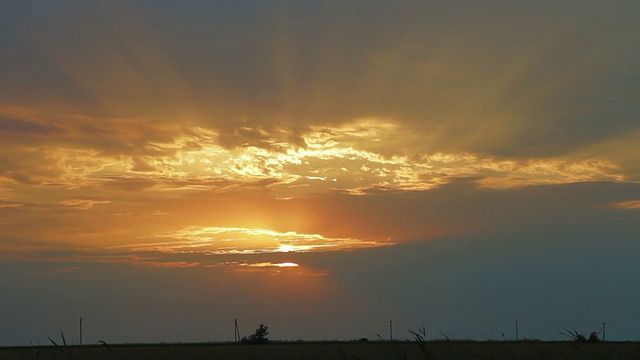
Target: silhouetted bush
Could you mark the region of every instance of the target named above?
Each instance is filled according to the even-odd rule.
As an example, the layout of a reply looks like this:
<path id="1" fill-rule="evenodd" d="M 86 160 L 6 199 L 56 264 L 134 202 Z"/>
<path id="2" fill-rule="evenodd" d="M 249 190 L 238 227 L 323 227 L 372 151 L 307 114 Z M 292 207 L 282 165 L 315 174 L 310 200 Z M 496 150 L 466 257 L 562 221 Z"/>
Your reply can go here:
<path id="1" fill-rule="evenodd" d="M 571 329 L 567 329 L 564 333 L 560 333 L 567 335 L 573 339 L 573 341 L 580 343 L 585 343 L 587 342 L 587 338 L 576 330 L 572 328 Z"/>
<path id="2" fill-rule="evenodd" d="M 586 337 L 582 334 L 578 334 L 575 340 L 577 342 L 582 343 L 586 343 L 587 341 Z"/>

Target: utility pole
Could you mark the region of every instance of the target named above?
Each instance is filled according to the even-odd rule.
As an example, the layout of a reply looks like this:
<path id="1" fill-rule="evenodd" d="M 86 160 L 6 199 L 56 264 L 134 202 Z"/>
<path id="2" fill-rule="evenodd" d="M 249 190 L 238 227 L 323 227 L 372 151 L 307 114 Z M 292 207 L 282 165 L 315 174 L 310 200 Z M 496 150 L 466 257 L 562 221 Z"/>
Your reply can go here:
<path id="1" fill-rule="evenodd" d="M 518 341 L 519 340 L 519 336 L 518 321 L 515 321 L 515 333 L 516 341 Z"/>
<path id="2" fill-rule="evenodd" d="M 389 319 L 389 329 L 390 337 L 390 341 L 393 341 L 393 334 L 392 321 L 393 320 Z"/>
<path id="3" fill-rule="evenodd" d="M 79 336 L 80 340 L 79 342 L 81 346 L 83 343 L 83 331 L 82 320 L 83 322 L 82 315 L 79 320 Z"/>
<path id="4" fill-rule="evenodd" d="M 235 328 L 234 333 L 234 342 L 236 342 L 240 341 L 240 336 L 239 332 L 238 323 L 237 319 L 234 319 Z"/>

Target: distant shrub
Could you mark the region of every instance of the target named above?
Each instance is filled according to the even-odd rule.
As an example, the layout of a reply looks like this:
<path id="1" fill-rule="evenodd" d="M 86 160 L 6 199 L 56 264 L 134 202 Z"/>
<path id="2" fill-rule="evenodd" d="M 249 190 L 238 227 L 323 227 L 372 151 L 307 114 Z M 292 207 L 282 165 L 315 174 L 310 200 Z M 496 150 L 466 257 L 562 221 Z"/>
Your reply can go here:
<path id="1" fill-rule="evenodd" d="M 592 332 L 591 332 L 587 341 L 587 342 L 592 343 L 597 343 L 601 340 L 598 337 L 598 333 L 594 331 Z"/>

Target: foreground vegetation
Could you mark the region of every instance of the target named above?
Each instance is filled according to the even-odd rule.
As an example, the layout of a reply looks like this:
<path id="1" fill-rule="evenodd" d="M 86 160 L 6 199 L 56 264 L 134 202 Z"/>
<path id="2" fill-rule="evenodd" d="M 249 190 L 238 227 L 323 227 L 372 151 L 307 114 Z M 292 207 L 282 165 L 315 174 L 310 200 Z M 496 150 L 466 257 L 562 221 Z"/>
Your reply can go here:
<path id="1" fill-rule="evenodd" d="M 266 344 L 248 344 L 236 343 L 214 344 L 174 344 L 110 345 L 106 344 L 78 346 L 64 346 L 58 345 L 30 347 L 10 347 L 0 348 L 0 360 L 47 360 L 51 359 L 80 360 L 162 360 L 185 359 L 203 360 L 260 359 L 304 359 L 311 360 L 318 359 L 337 360 L 360 359 L 383 360 L 440 359 L 444 360 L 463 359 L 510 359 L 534 359 L 538 360 L 557 359 L 640 359 L 640 342 L 608 342 L 594 343 L 522 341 L 488 342 L 459 341 L 413 342 L 360 341 L 362 342 L 274 342 Z"/>

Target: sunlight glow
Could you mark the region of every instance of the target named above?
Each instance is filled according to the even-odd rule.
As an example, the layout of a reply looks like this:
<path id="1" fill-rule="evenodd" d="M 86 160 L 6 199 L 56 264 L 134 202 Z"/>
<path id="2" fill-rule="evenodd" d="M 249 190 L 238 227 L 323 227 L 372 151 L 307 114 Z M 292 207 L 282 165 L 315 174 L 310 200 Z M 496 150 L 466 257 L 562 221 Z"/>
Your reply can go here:
<path id="1" fill-rule="evenodd" d="M 296 250 L 294 246 L 286 244 L 283 244 L 279 246 L 278 251 L 281 252 L 292 252 Z"/>

